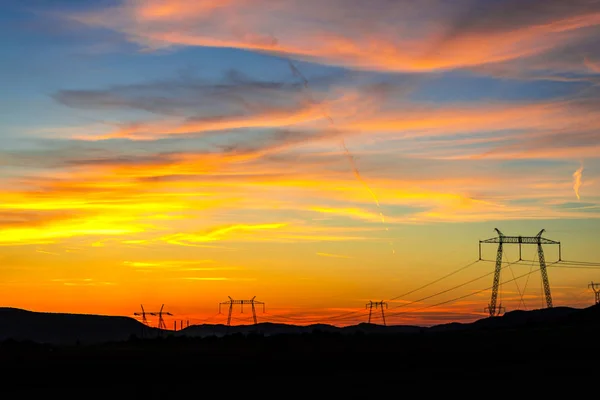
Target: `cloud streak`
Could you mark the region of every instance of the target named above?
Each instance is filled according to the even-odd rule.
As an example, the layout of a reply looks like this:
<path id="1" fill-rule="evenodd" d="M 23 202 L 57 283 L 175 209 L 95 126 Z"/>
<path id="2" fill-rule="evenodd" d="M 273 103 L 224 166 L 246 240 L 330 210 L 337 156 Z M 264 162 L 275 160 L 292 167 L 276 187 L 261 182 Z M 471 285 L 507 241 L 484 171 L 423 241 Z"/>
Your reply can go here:
<path id="1" fill-rule="evenodd" d="M 343 255 L 320 252 L 315 253 L 319 256 L 326 257 L 334 258 L 338 258 L 349 259 L 353 257 Z"/>
<path id="2" fill-rule="evenodd" d="M 573 189 L 578 200 L 580 200 L 580 195 L 579 191 L 582 184 L 582 173 L 584 169 L 583 165 L 581 165 L 573 174 Z"/>
<path id="3" fill-rule="evenodd" d="M 191 46 L 239 48 L 352 67 L 388 71 L 427 71 L 469 67 L 503 62 L 542 54 L 590 38 L 600 21 L 600 7 L 597 2 L 578 0 L 566 3 L 559 0 L 543 1 L 529 1 L 526 7 L 517 1 L 484 2 L 462 0 L 449 4 L 443 1 L 429 0 L 415 6 L 413 2 L 376 0 L 368 4 L 357 1 L 334 0 L 325 5 L 314 0 L 301 3 L 291 0 L 274 3 L 265 0 L 253 1 L 235 0 L 224 2 L 203 2 L 202 8 L 184 0 L 175 0 L 167 7 L 159 0 L 140 2 L 130 0 L 112 8 L 69 16 L 80 22 L 121 32 L 131 41 L 147 49 L 157 49 L 173 46 Z"/>

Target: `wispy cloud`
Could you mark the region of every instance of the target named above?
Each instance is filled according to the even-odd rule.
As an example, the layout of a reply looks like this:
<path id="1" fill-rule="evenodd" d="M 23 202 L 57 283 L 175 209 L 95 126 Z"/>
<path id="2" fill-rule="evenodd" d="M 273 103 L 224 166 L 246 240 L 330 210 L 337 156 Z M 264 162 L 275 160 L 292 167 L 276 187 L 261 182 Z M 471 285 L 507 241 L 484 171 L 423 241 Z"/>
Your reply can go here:
<path id="1" fill-rule="evenodd" d="M 175 278 L 172 278 L 177 280 L 198 281 L 255 281 L 258 279 L 256 278 L 248 278 L 228 277 L 179 277 Z"/>
<path id="2" fill-rule="evenodd" d="M 154 261 L 150 262 L 134 261 L 124 261 L 123 264 L 134 268 L 149 268 L 153 267 L 178 268 L 185 268 L 185 266 L 195 266 L 210 263 L 214 263 L 214 260 L 174 260 L 170 261 Z M 217 269 L 216 267 L 211 267 Z"/>
<path id="3" fill-rule="evenodd" d="M 71 279 L 55 278 L 57 279 L 51 279 L 51 282 L 61 283 L 66 286 L 108 286 L 115 285 L 115 282 L 103 281 L 99 281 L 91 278 Z"/>
<path id="4" fill-rule="evenodd" d="M 264 0 L 249 3 L 241 0 L 222 2 L 204 2 L 201 7 L 184 0 L 171 1 L 168 7 L 158 0 L 143 2 L 129 0 L 116 7 L 84 14 L 70 15 L 77 20 L 93 26 L 102 26 L 125 34 L 128 39 L 148 50 L 174 46 L 202 46 L 240 48 L 354 67 L 391 71 L 426 71 L 491 64 L 544 54 L 554 49 L 581 42 L 592 36 L 600 20 L 600 7 L 594 2 L 578 0 L 567 3 L 560 0 L 530 1 L 525 9 L 519 1 L 474 4 L 470 1 L 447 2 L 432 0 L 416 4 L 408 1 L 389 2 L 382 0 L 366 3 L 355 1 L 333 0 L 324 5 L 313 0 L 300 3 L 286 0 L 274 4 Z"/>
<path id="5" fill-rule="evenodd" d="M 584 165 L 581 165 L 573 174 L 573 181 L 574 179 L 573 185 L 573 189 L 578 200 L 580 200 L 580 195 L 579 190 L 582 184 L 582 173 L 584 169 Z"/>
<path id="6" fill-rule="evenodd" d="M 229 235 L 238 233 L 239 232 L 249 232 L 282 228 L 287 224 L 279 223 L 272 223 L 270 224 L 259 224 L 253 225 L 241 224 L 217 228 L 206 233 L 191 233 L 187 234 L 181 233 L 162 238 L 167 242 L 172 244 L 206 242 L 211 242 L 220 240 Z"/>
<path id="7" fill-rule="evenodd" d="M 202 281 L 222 281 L 231 280 L 231 278 L 223 277 L 182 277 L 180 278 L 174 278 L 177 279 L 185 280 Z"/>
<path id="8" fill-rule="evenodd" d="M 343 255 L 326 253 L 321 252 L 317 252 L 316 254 L 323 257 L 339 258 L 343 258 L 348 259 L 353 257 Z"/>
<path id="9" fill-rule="evenodd" d="M 34 250 L 39 253 L 47 254 L 56 256 L 60 255 L 59 253 L 51 252 L 43 250 L 38 249 Z"/>

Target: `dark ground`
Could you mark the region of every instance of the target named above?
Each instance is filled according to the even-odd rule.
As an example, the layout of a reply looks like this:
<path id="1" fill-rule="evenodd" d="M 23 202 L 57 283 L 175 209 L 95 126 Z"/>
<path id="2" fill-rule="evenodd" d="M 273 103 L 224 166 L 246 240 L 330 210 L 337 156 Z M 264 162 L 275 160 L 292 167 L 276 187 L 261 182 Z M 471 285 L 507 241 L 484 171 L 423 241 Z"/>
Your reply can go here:
<path id="1" fill-rule="evenodd" d="M 134 340 L 128 342 L 89 346 L 58 347 L 6 342 L 0 346 L 0 358 L 5 389 L 28 389 L 60 390 L 80 387 L 86 391 L 90 388 L 122 390 L 135 390 L 137 383 L 146 382 L 142 387 L 153 392 L 182 390 L 182 384 L 213 384 L 217 381 L 233 386 L 242 379 L 251 379 L 256 383 L 286 381 L 316 385 L 315 379 L 326 378 L 329 384 L 338 381 L 345 382 L 341 389 L 374 379 L 375 383 L 461 381 L 471 383 L 517 380 L 521 378 L 565 381 L 596 377 L 599 371 L 590 361 L 590 354 L 597 353 L 600 330 L 596 327 L 574 329 L 566 327 L 552 330 L 538 329 L 468 333 L 463 332 L 415 335 L 369 335 L 313 334 L 267 337 L 234 335 L 222 338 L 177 338 Z"/>
<path id="2" fill-rule="evenodd" d="M 600 349 L 600 308 L 592 307 L 552 321 L 538 321 L 512 326 L 491 327 L 487 323 L 460 330 L 406 334 L 324 333 L 270 336 L 234 334 L 219 338 L 170 337 L 154 339 L 132 338 L 128 341 L 91 345 L 56 346 L 9 340 L 0 343 L 0 362 L 3 393 L 39 394 L 97 398 L 129 396 L 136 393 L 145 398 L 156 398 L 168 396 L 206 393 L 239 394 L 255 398 L 251 393 L 260 393 L 260 397 L 279 397 L 285 388 L 285 398 L 308 397 L 331 397 L 327 393 L 354 399 L 360 393 L 370 393 L 370 398 L 381 392 L 411 388 L 427 393 L 443 389 L 472 390 L 476 387 L 487 387 L 488 394 L 497 394 L 493 387 L 513 387 L 519 390 L 535 388 L 593 386 L 600 371 L 595 361 Z"/>

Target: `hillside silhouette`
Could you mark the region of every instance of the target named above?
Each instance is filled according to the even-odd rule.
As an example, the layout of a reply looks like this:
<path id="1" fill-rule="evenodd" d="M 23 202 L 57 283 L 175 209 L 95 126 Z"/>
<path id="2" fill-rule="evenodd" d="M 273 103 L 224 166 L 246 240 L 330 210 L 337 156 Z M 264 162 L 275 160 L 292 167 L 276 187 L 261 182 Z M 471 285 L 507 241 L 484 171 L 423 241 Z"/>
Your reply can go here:
<path id="1" fill-rule="evenodd" d="M 469 332 L 499 329 L 520 329 L 526 327 L 550 327 L 554 325 L 575 324 L 585 325 L 594 324 L 596 320 L 597 306 L 582 309 L 559 307 L 526 311 L 519 310 L 508 312 L 501 316 L 481 319 L 470 323 L 460 323 L 456 322 L 425 327 L 410 325 L 395 325 L 387 326 L 365 323 L 341 327 L 325 324 L 316 324 L 304 326 L 266 322 L 250 325 L 229 326 L 221 324 L 210 324 L 192 325 L 178 331 L 163 330 L 145 325 L 131 317 L 79 314 L 36 312 L 13 308 L 0 308 L 0 340 L 27 341 L 43 344 L 59 345 L 92 344 L 126 341 L 133 337 L 141 338 L 154 338 L 165 336 L 198 338 L 213 337 L 221 337 L 234 334 L 270 336 L 277 335 L 294 335 L 320 333 L 353 334 L 411 334 L 457 332 Z"/>
<path id="2" fill-rule="evenodd" d="M 58 345 L 87 344 L 126 340 L 133 335 L 140 336 L 156 333 L 159 329 L 147 327 L 133 318 L 118 316 L 111 316 L 80 314 L 35 312 L 14 308 L 0 308 L 0 340 L 12 339 L 18 341 L 28 341 Z"/>
<path id="3" fill-rule="evenodd" d="M 13 309 L 0 309 L 0 333 L 4 339 L 0 344 L 0 374 L 11 388 L 24 389 L 16 383 L 27 377 L 27 388 L 45 393 L 62 393 L 66 390 L 95 387 L 167 395 L 187 387 L 192 391 L 200 381 L 207 385 L 218 380 L 275 378 L 280 382 L 303 383 L 295 392 L 307 389 L 327 380 L 326 386 L 341 384 L 335 393 L 354 394 L 370 370 L 383 382 L 462 382 L 466 383 L 553 379 L 560 383 L 597 374 L 588 357 L 596 352 L 600 328 L 600 305 L 581 309 L 562 307 L 529 311 L 513 311 L 501 316 L 463 324 L 455 323 L 430 327 L 359 325 L 340 328 L 322 324 L 306 327 L 265 323 L 247 326 L 200 325 L 173 332 L 142 338 L 137 334 L 143 326 L 133 318 L 42 313 Z M 137 377 L 141 372 L 157 378 L 142 382 Z M 78 339 L 80 344 L 65 344 Z M 103 384 L 99 384 L 100 370 Z M 193 375 L 193 380 L 182 379 Z"/>

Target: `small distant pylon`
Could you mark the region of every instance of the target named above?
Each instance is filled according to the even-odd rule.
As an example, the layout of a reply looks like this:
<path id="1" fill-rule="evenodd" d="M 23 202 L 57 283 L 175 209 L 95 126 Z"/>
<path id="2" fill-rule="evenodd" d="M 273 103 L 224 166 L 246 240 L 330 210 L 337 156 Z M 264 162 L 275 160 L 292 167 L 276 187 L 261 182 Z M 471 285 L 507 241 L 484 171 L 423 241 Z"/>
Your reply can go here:
<path id="1" fill-rule="evenodd" d="M 141 316 L 142 320 L 143 327 L 142 328 L 141 337 L 144 338 L 148 335 L 149 335 L 149 328 L 148 321 L 146 316 L 147 314 L 142 304 L 141 307 L 141 312 L 134 312 L 134 316 Z"/>
<path id="2" fill-rule="evenodd" d="M 164 305 L 165 304 L 163 304 L 158 312 L 154 312 L 150 313 L 150 315 L 157 316 L 159 317 L 158 324 L 158 328 L 164 330 L 168 329 L 167 328 L 165 322 L 163 318 L 163 315 L 167 315 L 171 316 L 174 315 L 169 312 L 165 312 L 163 311 Z"/>
<path id="3" fill-rule="evenodd" d="M 600 304 L 600 290 L 597 289 L 597 287 L 600 287 L 600 284 L 598 283 L 591 282 L 588 286 L 589 289 L 591 287 L 594 292 L 595 296 L 595 304 Z"/>
<path id="4" fill-rule="evenodd" d="M 141 305 L 141 312 L 134 312 L 134 315 L 137 316 L 141 316 L 142 318 L 142 323 L 145 325 L 149 324 L 147 322 L 146 313 L 144 309 L 143 305 Z"/>
<path id="5" fill-rule="evenodd" d="M 225 304 L 229 305 L 228 317 L 227 322 L 227 326 L 230 326 L 232 316 L 233 306 L 235 304 L 241 304 L 241 311 L 243 314 L 243 304 L 250 304 L 252 312 L 254 324 L 257 325 L 257 319 L 256 315 L 255 304 L 263 304 L 263 314 L 265 311 L 265 302 L 256 301 L 255 298 L 256 296 L 249 300 L 235 300 L 228 296 L 230 300 L 228 301 L 219 303 L 219 314 L 221 314 L 221 305 L 225 305 Z"/>
<path id="6" fill-rule="evenodd" d="M 376 310 L 379 307 L 381 311 L 381 315 L 384 327 L 386 324 L 384 309 L 388 307 L 387 303 L 383 301 L 377 302 L 370 301 L 370 302 L 366 304 L 366 308 L 370 309 L 369 310 L 368 322 L 370 325 L 372 316 L 372 310 L 374 306 Z"/>

